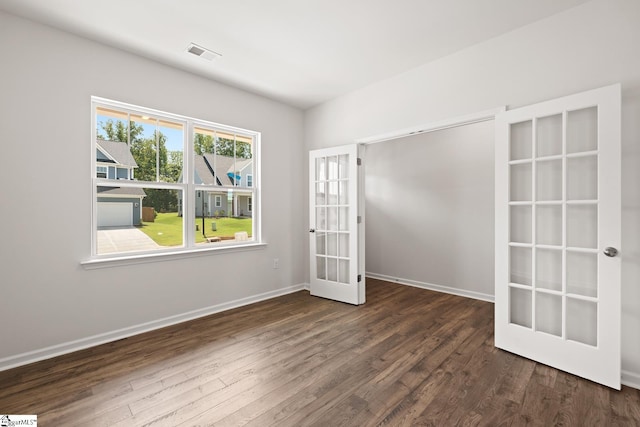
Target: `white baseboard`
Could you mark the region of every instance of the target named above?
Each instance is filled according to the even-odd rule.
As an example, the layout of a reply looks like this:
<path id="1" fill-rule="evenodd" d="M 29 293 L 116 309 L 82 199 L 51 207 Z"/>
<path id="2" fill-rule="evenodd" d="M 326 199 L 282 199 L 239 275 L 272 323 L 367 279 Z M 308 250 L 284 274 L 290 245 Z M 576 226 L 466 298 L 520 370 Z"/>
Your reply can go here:
<path id="1" fill-rule="evenodd" d="M 640 373 L 636 373 L 628 371 L 622 370 L 622 376 L 621 381 L 623 385 L 634 388 L 640 390 Z"/>
<path id="2" fill-rule="evenodd" d="M 396 277 L 370 272 L 366 272 L 366 277 L 383 280 L 395 283 L 431 290 L 465 297 L 494 303 L 494 296 L 492 295 L 445 286 Z"/>
<path id="3" fill-rule="evenodd" d="M 308 284 L 304 283 L 244 298 L 184 313 L 129 327 L 68 342 L 0 359 L 0 371 L 2 371 L 81 350 L 165 327 L 217 313 L 303 290 L 308 289 Z"/>

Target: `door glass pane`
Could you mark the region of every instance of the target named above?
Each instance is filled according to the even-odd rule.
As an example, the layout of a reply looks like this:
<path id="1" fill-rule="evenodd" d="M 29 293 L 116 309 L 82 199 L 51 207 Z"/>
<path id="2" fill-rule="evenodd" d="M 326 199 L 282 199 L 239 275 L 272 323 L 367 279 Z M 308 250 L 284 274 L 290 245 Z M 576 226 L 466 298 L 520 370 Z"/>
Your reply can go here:
<path id="1" fill-rule="evenodd" d="M 511 323 L 531 328 L 532 322 L 532 302 L 531 291 L 518 288 L 510 287 L 510 321 Z"/>
<path id="2" fill-rule="evenodd" d="M 567 200 L 594 200 L 598 198 L 597 181 L 597 156 L 585 156 L 587 157 L 567 158 Z"/>
<path id="3" fill-rule="evenodd" d="M 537 189 L 536 194 L 537 200 L 544 201 L 562 200 L 562 161 L 558 159 L 559 160 L 540 161 L 536 163 L 537 173 L 537 177 L 536 181 Z"/>
<path id="4" fill-rule="evenodd" d="M 319 207 L 317 208 L 316 209 L 316 229 L 319 230 L 326 230 L 326 208 L 324 207 Z"/>
<path id="5" fill-rule="evenodd" d="M 336 207 L 328 207 L 327 210 L 327 224 L 328 228 L 326 229 L 333 231 L 337 231 L 338 229 L 338 208 Z"/>
<path id="6" fill-rule="evenodd" d="M 327 183 L 328 189 L 327 205 L 337 205 L 338 203 L 338 182 L 336 181 L 332 181 Z"/>
<path id="7" fill-rule="evenodd" d="M 341 257 L 349 257 L 349 234 L 344 233 L 340 233 L 338 236 L 339 242 L 338 255 Z"/>
<path id="8" fill-rule="evenodd" d="M 567 339 L 595 346 L 597 345 L 597 305 L 595 302 L 580 300 L 568 297 L 567 300 L 566 326 L 567 330 Z"/>
<path id="9" fill-rule="evenodd" d="M 316 235 L 316 254 L 321 255 L 325 255 L 326 253 L 326 234 L 321 232 L 317 232 Z"/>
<path id="10" fill-rule="evenodd" d="M 542 288 L 560 291 L 562 290 L 562 251 L 558 250 L 540 249 L 536 249 L 536 286 Z"/>
<path id="11" fill-rule="evenodd" d="M 339 158 L 339 176 L 338 174 L 339 179 L 348 179 L 349 177 L 348 173 L 349 169 L 348 165 L 349 155 L 344 154 L 346 155 L 340 155 Z"/>
<path id="12" fill-rule="evenodd" d="M 338 208 L 339 218 L 339 230 L 342 231 L 349 231 L 348 214 L 349 208 L 347 207 L 340 207 Z"/>
<path id="13" fill-rule="evenodd" d="M 514 247 L 510 247 L 510 282 L 524 285 L 531 286 L 532 282 L 532 251 L 530 248 Z"/>
<path id="14" fill-rule="evenodd" d="M 597 150 L 598 146 L 597 133 L 597 107 L 591 107 L 589 108 L 568 112 L 567 119 L 567 153 L 572 153 Z"/>
<path id="15" fill-rule="evenodd" d="M 510 129 L 510 160 L 530 159 L 532 155 L 532 121 L 527 121 L 525 122 L 511 124 Z"/>
<path id="16" fill-rule="evenodd" d="M 332 256 L 337 256 L 338 254 L 338 240 L 337 233 L 327 233 L 327 240 L 326 244 L 327 248 L 327 255 Z"/>
<path id="17" fill-rule="evenodd" d="M 510 242 L 527 243 L 532 243 L 532 206 L 510 206 Z"/>
<path id="18" fill-rule="evenodd" d="M 547 206 L 539 205 L 536 208 L 536 244 L 553 245 L 562 245 L 562 206 L 552 205 Z"/>
<path id="19" fill-rule="evenodd" d="M 567 292 L 575 294 L 593 297 L 597 297 L 597 258 L 598 254 L 567 251 L 566 259 L 567 265 Z"/>
<path id="20" fill-rule="evenodd" d="M 326 180 L 326 160 L 324 157 L 320 157 L 316 159 L 316 180 L 318 181 L 322 181 Z"/>
<path id="21" fill-rule="evenodd" d="M 348 260 L 340 259 L 339 261 L 338 259 L 339 273 L 339 279 L 338 281 L 342 283 L 349 284 L 349 262 Z"/>
<path id="22" fill-rule="evenodd" d="M 348 181 L 340 181 L 339 184 L 339 204 L 341 205 L 345 205 L 349 203 L 348 190 Z"/>
<path id="23" fill-rule="evenodd" d="M 316 183 L 316 205 L 325 205 L 326 203 L 326 192 L 325 187 L 326 189 L 326 183 L 324 182 L 318 182 L 320 183 Z"/>
<path id="24" fill-rule="evenodd" d="M 536 292 L 536 330 L 558 336 L 562 336 L 562 297 L 557 295 L 545 294 L 546 293 Z"/>
<path id="25" fill-rule="evenodd" d="M 336 156 L 332 156 L 327 158 L 327 162 L 328 174 L 327 179 L 330 180 L 337 180 L 339 175 L 338 172 L 338 157 Z"/>
<path id="26" fill-rule="evenodd" d="M 337 261 L 339 261 L 335 258 L 327 258 L 327 280 L 337 282 L 338 280 Z"/>
<path id="27" fill-rule="evenodd" d="M 326 274 L 326 258 L 321 256 L 317 256 L 316 259 L 317 274 L 317 278 L 322 280 L 326 280 L 327 275 Z"/>
<path id="28" fill-rule="evenodd" d="M 567 247 L 597 248 L 597 205 L 567 205 L 567 221 L 566 225 L 567 229 Z"/>
<path id="29" fill-rule="evenodd" d="M 562 154 L 562 115 L 560 114 L 537 119 L 537 156 L 540 157 L 556 155 Z"/>
<path id="30" fill-rule="evenodd" d="M 532 168 L 530 163 L 526 163 L 524 164 L 510 165 L 510 201 L 532 201 Z"/>

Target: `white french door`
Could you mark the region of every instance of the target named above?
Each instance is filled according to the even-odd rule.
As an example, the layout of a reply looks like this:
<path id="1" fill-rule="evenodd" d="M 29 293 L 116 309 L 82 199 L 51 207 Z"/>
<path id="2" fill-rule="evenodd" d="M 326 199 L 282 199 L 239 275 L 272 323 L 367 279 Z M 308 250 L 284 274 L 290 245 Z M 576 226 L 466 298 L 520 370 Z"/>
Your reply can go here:
<path id="1" fill-rule="evenodd" d="M 358 153 L 360 146 L 355 144 L 311 151 L 309 156 L 310 212 L 310 290 L 312 295 L 357 305 L 365 302 L 364 255 L 364 233 L 363 222 L 357 219 L 363 217 L 360 186 L 362 184 L 361 169 L 358 165 Z"/>
<path id="2" fill-rule="evenodd" d="M 617 255 L 621 240 L 621 210 L 620 85 L 614 85 L 501 113 L 496 118 L 496 237 L 495 346 L 616 389 L 620 389 L 620 340 L 621 308 L 620 259 Z"/>

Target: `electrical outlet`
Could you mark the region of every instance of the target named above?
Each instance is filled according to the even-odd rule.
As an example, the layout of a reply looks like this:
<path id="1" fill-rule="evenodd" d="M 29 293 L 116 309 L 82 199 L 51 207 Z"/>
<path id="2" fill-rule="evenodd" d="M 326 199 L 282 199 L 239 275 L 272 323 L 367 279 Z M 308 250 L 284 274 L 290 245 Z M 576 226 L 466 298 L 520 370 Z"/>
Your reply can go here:
<path id="1" fill-rule="evenodd" d="M 273 261 L 273 269 L 278 269 L 279 267 L 279 260 L 278 258 L 274 258 Z"/>

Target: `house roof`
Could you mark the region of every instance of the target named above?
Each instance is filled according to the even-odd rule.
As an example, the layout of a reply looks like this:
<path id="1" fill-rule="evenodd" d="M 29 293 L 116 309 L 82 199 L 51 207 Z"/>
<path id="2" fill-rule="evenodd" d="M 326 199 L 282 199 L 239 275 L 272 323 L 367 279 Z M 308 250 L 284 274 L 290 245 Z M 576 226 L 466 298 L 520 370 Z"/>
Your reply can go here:
<path id="1" fill-rule="evenodd" d="M 136 162 L 131 153 L 127 143 L 115 141 L 110 141 L 100 139 L 96 140 L 97 148 L 109 157 L 111 157 L 118 164 L 130 167 L 138 167 Z"/>
<path id="2" fill-rule="evenodd" d="M 236 159 L 234 165 L 234 158 L 229 156 L 216 155 L 214 160 L 214 154 L 205 153 L 204 155 L 195 155 L 195 170 L 202 183 L 212 185 L 216 184 L 215 179 L 216 175 L 221 185 L 229 186 L 233 186 L 234 182 L 228 174 L 229 173 L 233 174 L 234 170 L 237 171 L 241 170 L 251 163 L 253 159 Z M 219 171 L 217 175 L 215 170 Z"/>
<path id="3" fill-rule="evenodd" d="M 97 192 L 99 196 L 109 196 L 132 197 L 144 197 L 147 195 L 142 188 L 128 187 L 115 187 L 97 186 Z"/>

